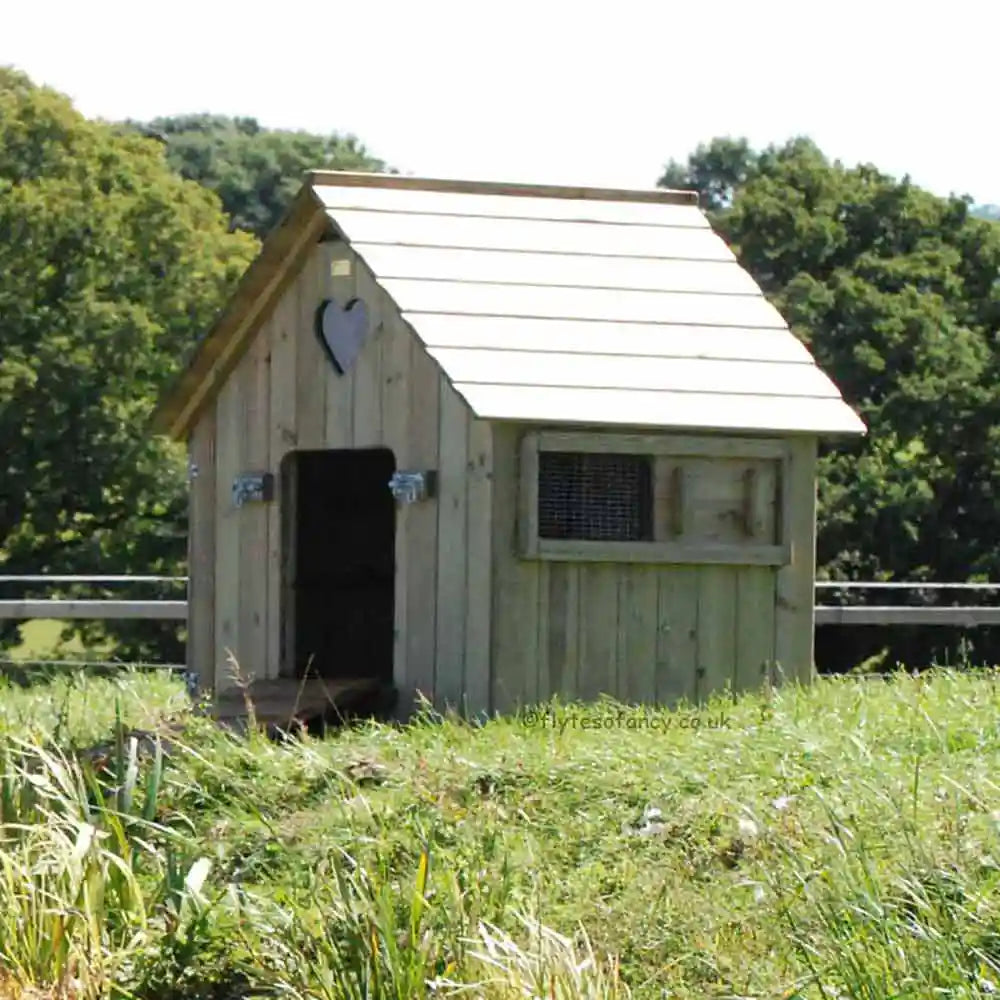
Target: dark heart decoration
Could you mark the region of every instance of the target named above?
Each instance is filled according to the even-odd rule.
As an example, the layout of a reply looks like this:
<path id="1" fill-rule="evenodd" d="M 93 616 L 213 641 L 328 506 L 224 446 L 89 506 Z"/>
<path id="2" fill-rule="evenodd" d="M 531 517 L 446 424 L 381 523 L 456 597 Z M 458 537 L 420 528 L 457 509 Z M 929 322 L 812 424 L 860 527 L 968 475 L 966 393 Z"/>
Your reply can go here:
<path id="1" fill-rule="evenodd" d="M 361 299 L 353 298 L 343 308 L 333 299 L 323 300 L 316 314 L 316 334 L 338 373 L 344 375 L 357 359 L 368 331 L 369 319 L 367 307 Z"/>

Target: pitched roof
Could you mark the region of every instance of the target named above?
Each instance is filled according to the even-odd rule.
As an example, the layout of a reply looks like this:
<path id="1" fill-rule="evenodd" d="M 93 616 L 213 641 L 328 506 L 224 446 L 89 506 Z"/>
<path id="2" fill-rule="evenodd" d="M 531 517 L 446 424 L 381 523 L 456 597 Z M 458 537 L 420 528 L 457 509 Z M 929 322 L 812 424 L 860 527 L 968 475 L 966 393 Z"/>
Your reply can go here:
<path id="1" fill-rule="evenodd" d="M 197 400 L 230 366 L 218 360 L 238 339 L 239 322 L 267 290 L 267 278 L 302 242 L 302 234 L 331 226 L 351 245 L 473 412 L 485 419 L 763 432 L 864 433 L 865 427 L 708 222 L 691 192 L 607 190 L 424 180 L 388 175 L 314 172 L 283 223 L 268 240 L 230 305 L 158 411 L 157 426 L 178 436 L 190 426 Z"/>

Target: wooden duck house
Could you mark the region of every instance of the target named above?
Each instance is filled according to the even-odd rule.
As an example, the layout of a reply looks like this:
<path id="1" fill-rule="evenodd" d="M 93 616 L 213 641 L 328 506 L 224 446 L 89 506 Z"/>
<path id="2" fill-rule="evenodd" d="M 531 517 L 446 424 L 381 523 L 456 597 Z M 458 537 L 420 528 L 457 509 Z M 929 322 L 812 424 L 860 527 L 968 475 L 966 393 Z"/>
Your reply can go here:
<path id="1" fill-rule="evenodd" d="M 816 450 L 821 435 L 864 433 L 864 426 L 708 222 L 693 194 L 436 181 L 386 175 L 313 172 L 156 413 L 156 429 L 188 444 L 191 468 L 189 661 L 209 687 L 230 685 L 230 654 L 245 674 L 273 685 L 311 675 L 329 684 L 368 681 L 395 687 L 404 713 L 416 694 L 472 712 L 503 711 L 550 696 L 665 703 L 759 685 L 769 671 L 806 681 L 813 673 Z"/>

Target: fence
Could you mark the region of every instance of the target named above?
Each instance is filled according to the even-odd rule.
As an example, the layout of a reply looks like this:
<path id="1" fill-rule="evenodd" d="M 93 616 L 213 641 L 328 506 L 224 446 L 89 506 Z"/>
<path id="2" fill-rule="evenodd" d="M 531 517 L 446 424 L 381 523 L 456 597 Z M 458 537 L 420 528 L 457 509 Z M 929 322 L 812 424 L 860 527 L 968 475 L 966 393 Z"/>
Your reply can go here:
<path id="1" fill-rule="evenodd" d="M 43 599 L 0 599 L 0 620 L 69 619 L 109 620 L 116 619 L 173 620 L 184 621 L 187 617 L 187 600 Z M 1000 607 L 966 606 L 836 605 L 819 604 L 815 608 L 815 625 L 920 625 L 972 627 L 1000 625 Z M 863 591 L 886 590 L 949 592 L 1000 592 L 1000 583 L 933 583 L 816 581 L 816 590 Z M 126 584 L 147 583 L 187 585 L 187 577 L 133 576 L 1 576 L 0 584 Z"/>
<path id="2" fill-rule="evenodd" d="M 67 619 L 111 620 L 116 619 L 173 620 L 183 621 L 187 619 L 187 600 L 124 600 L 102 599 L 93 600 L 15 599 L 0 601 L 0 620 Z M 135 576 L 111 575 L 97 576 L 47 575 L 7 576 L 0 575 L 0 584 L 117 584 L 128 583 L 187 584 L 187 577 Z"/>

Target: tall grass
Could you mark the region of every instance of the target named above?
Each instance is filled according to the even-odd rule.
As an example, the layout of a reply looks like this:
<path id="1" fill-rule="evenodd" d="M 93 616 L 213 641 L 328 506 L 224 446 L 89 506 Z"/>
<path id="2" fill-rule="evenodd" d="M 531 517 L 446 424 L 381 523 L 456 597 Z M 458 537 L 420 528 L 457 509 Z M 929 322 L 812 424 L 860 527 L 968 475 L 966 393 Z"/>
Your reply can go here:
<path id="1" fill-rule="evenodd" d="M 189 719 L 168 755 L 130 740 L 127 726 L 164 708 L 142 704 L 114 681 L 87 689 L 101 725 L 41 689 L 38 732 L 0 735 L 0 1000 L 18 996 L 167 1000 L 278 996 L 293 1000 L 428 1000 L 433 997 L 534 998 L 902 998 L 995 996 L 1000 987 L 1000 735 L 997 675 L 941 673 L 918 679 L 901 675 L 883 682 L 838 680 L 705 707 L 705 715 L 726 714 L 728 725 L 696 733 L 678 723 L 697 710 L 683 706 L 670 725 L 608 731 L 495 718 L 478 727 L 429 716 L 408 727 L 362 727 L 326 740 L 271 742 L 256 730 L 243 737 L 219 731 L 206 719 Z M 593 708 L 552 705 L 553 717 L 582 716 Z M 94 729 L 101 752 L 77 752 Z M 608 703 L 596 710 L 607 717 L 634 710 Z"/>
<path id="2" fill-rule="evenodd" d="M 155 942 L 158 947 L 183 934 L 190 909 L 200 905 L 200 892 L 207 873 L 207 862 L 200 858 L 188 867 L 181 860 L 189 853 L 180 832 L 155 821 L 162 787 L 163 761 L 159 748 L 141 776 L 136 739 L 127 740 L 119 718 L 113 752 L 102 771 L 88 760 L 25 739 L 0 739 L 0 967 L 8 993 L 35 988 L 82 998 L 105 997 Z"/>
<path id="3" fill-rule="evenodd" d="M 200 751 L 178 745 L 174 752 L 191 763 L 168 782 L 161 747 L 144 760 L 117 710 L 111 743 L 102 756 L 79 755 L 37 740 L 0 737 L 0 998 L 45 997 L 96 1000 L 113 997 L 212 998 L 257 991 L 310 1000 L 410 1000 L 477 989 L 499 1000 L 524 996 L 531 983 L 547 983 L 545 996 L 598 996 L 604 992 L 578 993 L 581 983 L 604 983 L 602 967 L 578 959 L 559 936 L 538 924 L 525 950 L 481 918 L 506 903 L 502 884 L 468 886 L 456 871 L 445 869 L 433 885 L 429 850 L 420 850 L 411 883 L 403 886 L 386 859 L 369 868 L 341 849 L 314 872 L 307 891 L 296 898 L 257 896 L 236 885 L 213 881 L 211 858 L 190 851 L 195 826 L 167 804 L 179 798 L 219 803 L 222 754 L 235 766 L 241 753 L 259 752 L 253 763 L 265 770 L 280 766 L 266 754 L 315 768 L 311 743 L 277 747 L 251 732 L 248 743 L 222 733 Z M 209 779 L 209 787 L 193 792 L 192 774 Z"/>

